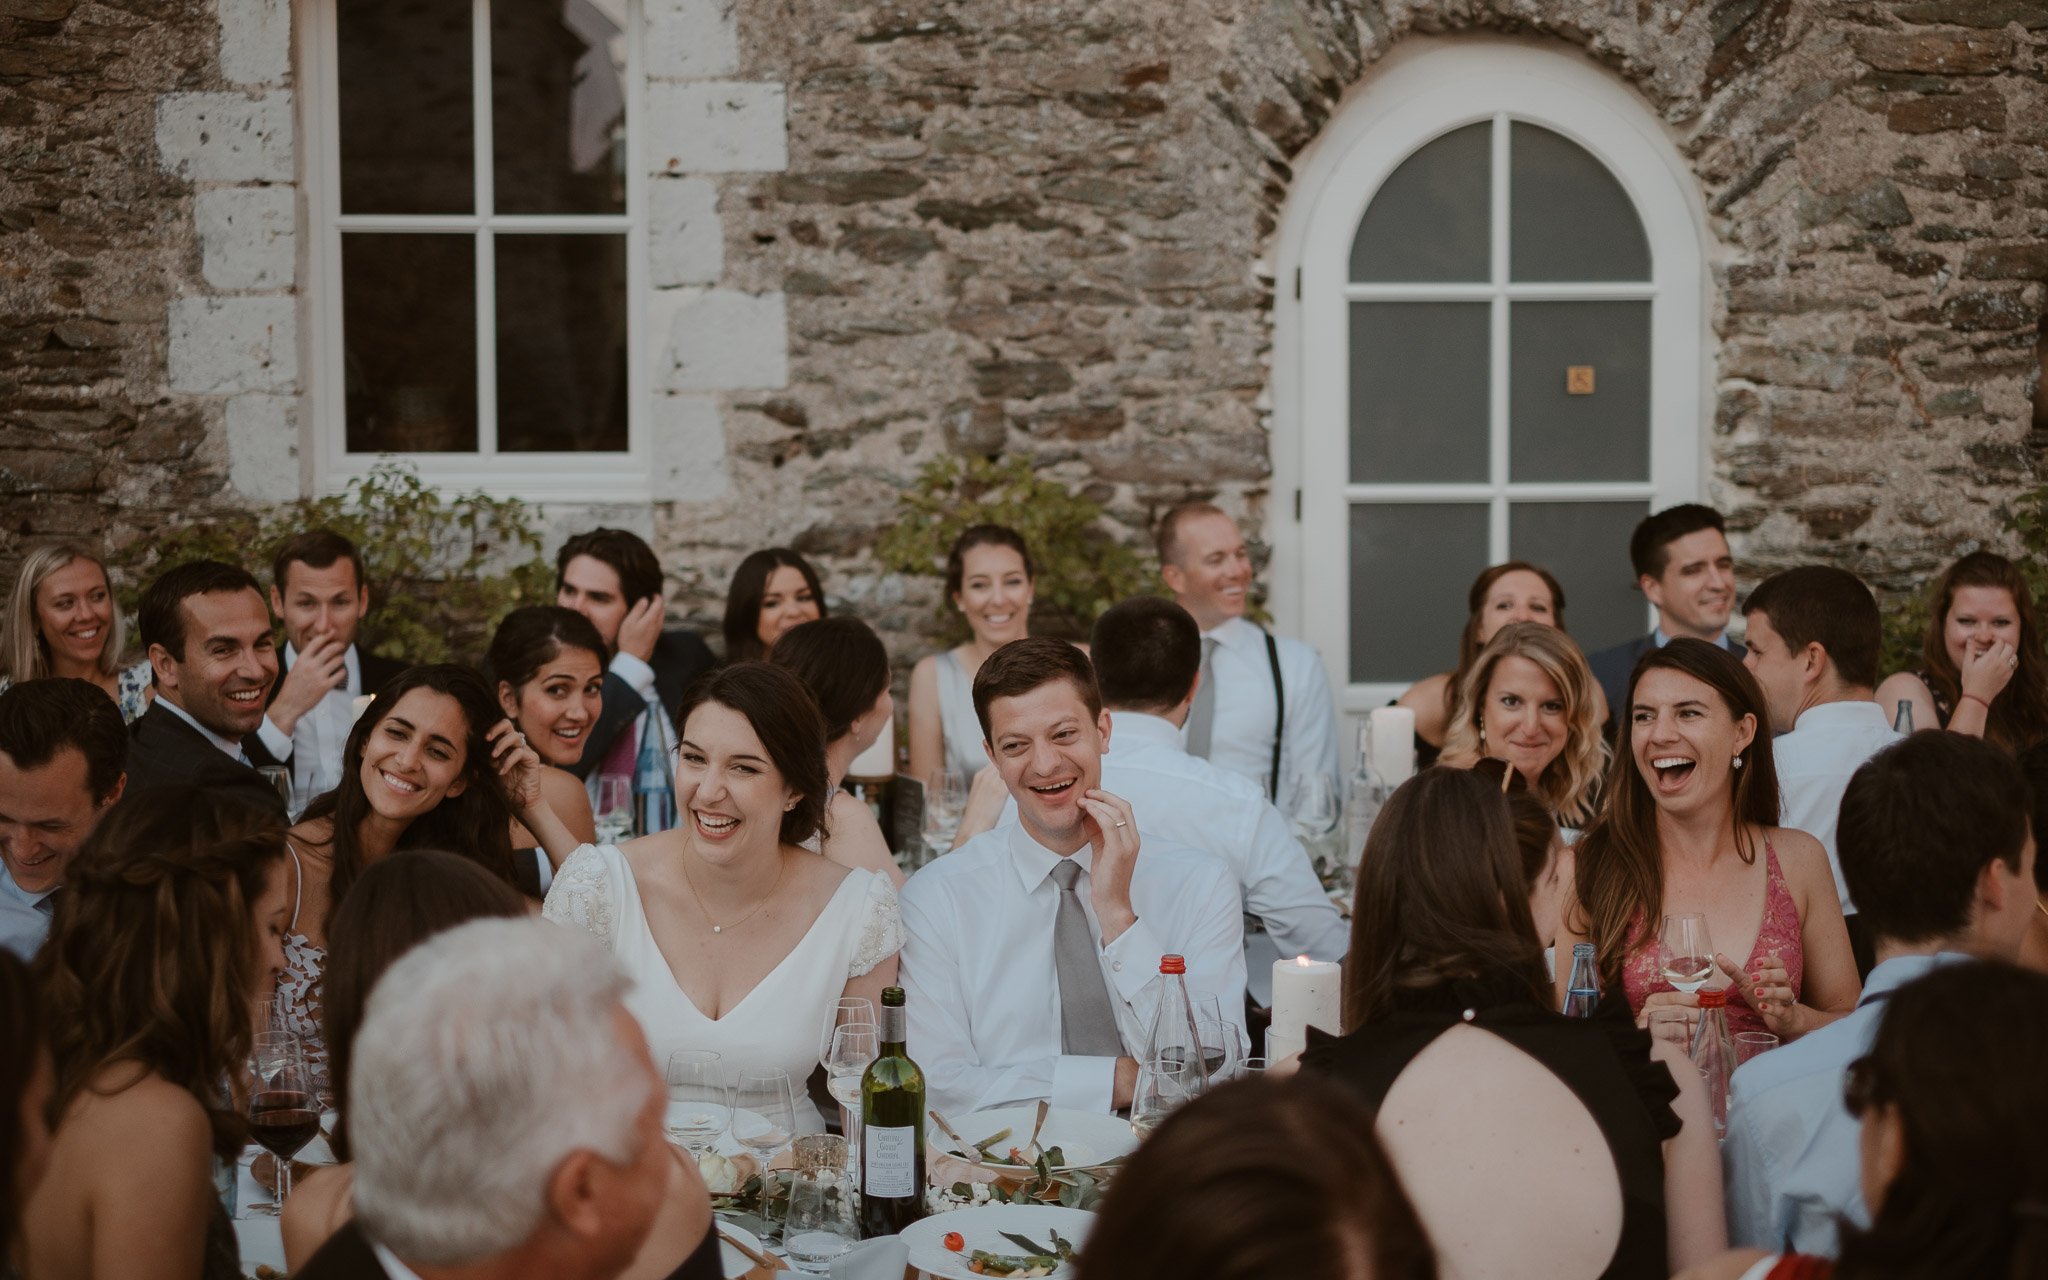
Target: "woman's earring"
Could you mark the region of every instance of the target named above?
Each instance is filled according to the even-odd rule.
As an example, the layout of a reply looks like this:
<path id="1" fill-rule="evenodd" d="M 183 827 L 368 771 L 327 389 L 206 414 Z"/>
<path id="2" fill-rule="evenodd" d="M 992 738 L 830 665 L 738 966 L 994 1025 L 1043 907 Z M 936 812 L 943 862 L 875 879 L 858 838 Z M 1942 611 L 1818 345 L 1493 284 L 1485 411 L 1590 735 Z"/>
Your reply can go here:
<path id="1" fill-rule="evenodd" d="M 1732 767 L 1736 770 L 1740 770 L 1743 766 L 1743 760 L 1739 754 L 1733 758 Z"/>

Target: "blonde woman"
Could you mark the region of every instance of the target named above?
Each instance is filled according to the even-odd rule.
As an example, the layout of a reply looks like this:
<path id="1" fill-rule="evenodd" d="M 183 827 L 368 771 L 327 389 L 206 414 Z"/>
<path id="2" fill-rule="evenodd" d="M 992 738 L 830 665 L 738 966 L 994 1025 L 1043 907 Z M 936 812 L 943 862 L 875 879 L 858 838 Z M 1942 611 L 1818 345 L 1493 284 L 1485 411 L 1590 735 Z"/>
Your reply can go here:
<path id="1" fill-rule="evenodd" d="M 1540 622 L 1516 622 L 1499 629 L 1480 653 L 1456 689 L 1442 759 L 1453 767 L 1469 768 L 1483 758 L 1498 758 L 1513 766 L 1552 807 L 1561 825 L 1580 828 L 1593 817 L 1599 780 L 1606 766 L 1607 749 L 1600 733 L 1599 691 L 1581 649 L 1564 631 Z"/>
<path id="2" fill-rule="evenodd" d="M 24 560 L 0 622 L 0 692 L 18 681 L 51 677 L 81 678 L 101 687 L 119 706 L 124 722 L 132 723 L 145 712 L 151 697 L 151 668 L 146 659 L 124 669 L 120 664 L 127 627 L 113 592 L 104 562 L 93 552 L 73 544 L 55 544 L 32 551 Z"/>

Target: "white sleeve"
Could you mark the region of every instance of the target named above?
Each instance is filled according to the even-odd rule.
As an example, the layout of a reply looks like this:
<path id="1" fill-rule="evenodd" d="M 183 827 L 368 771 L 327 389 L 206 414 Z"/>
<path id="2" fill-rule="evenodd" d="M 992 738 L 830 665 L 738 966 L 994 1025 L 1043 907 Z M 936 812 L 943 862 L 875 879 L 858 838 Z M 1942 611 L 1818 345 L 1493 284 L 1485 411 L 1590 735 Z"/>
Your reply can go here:
<path id="1" fill-rule="evenodd" d="M 1351 929 L 1324 890 L 1307 853 L 1278 809 L 1262 801 L 1247 843 L 1249 857 L 1243 886 L 1245 910 L 1260 919 L 1283 958 L 1304 955 L 1320 961 L 1340 961 L 1348 950 Z"/>
<path id="2" fill-rule="evenodd" d="M 1315 648 L 1298 641 L 1282 641 L 1283 676 L 1286 687 L 1286 719 L 1282 758 L 1283 780 L 1279 795 L 1287 796 L 1286 781 L 1320 772 L 1341 783 L 1336 703 L 1322 662 Z M 1297 660 L 1290 662 L 1285 660 L 1291 655 Z"/>
<path id="3" fill-rule="evenodd" d="M 276 762 L 283 764 L 291 761 L 293 753 L 293 740 L 272 722 L 267 712 L 259 725 L 257 732 L 258 739 Z"/>
<path id="4" fill-rule="evenodd" d="M 634 655 L 621 652 L 611 658 L 609 670 L 631 685 L 643 700 L 651 700 L 657 695 L 655 673 L 651 665 Z"/>
<path id="5" fill-rule="evenodd" d="M 863 976 L 888 957 L 899 953 L 905 941 L 898 894 L 886 876 L 865 872 L 872 878 L 863 906 L 863 922 L 854 953 L 850 959 L 847 976 L 849 980 Z"/>
<path id="6" fill-rule="evenodd" d="M 613 937 L 613 904 L 610 866 L 596 845 L 584 844 L 572 852 L 556 874 L 544 902 L 542 913 L 544 918 L 570 927 L 583 929 L 610 947 Z"/>

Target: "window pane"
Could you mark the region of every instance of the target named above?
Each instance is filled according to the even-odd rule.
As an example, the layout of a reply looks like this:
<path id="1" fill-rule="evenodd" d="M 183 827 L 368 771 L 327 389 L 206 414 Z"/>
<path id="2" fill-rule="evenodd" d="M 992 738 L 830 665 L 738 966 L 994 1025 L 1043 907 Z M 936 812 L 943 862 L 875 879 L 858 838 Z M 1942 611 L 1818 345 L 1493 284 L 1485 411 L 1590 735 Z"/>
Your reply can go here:
<path id="1" fill-rule="evenodd" d="M 1649 476 L 1651 303 L 1647 301 L 1586 301 L 1582 302 L 1514 302 L 1510 308 L 1510 470 L 1514 482 L 1647 480 Z M 1590 370 L 1591 394 L 1574 394 L 1571 386 L 1572 369 Z"/>
<path id="2" fill-rule="evenodd" d="M 1510 554 L 1550 569 L 1563 585 L 1567 599 L 1566 626 L 1588 654 L 1645 633 L 1646 601 L 1636 589 L 1627 549 L 1633 528 L 1649 513 L 1644 502 L 1586 503 L 1512 503 L 1510 510 Z"/>
<path id="3" fill-rule="evenodd" d="M 502 235 L 495 237 L 496 273 L 498 444 L 500 451 L 623 451 L 627 446 L 627 400 L 625 239 L 617 235 Z"/>
<path id="4" fill-rule="evenodd" d="M 1488 480 L 1489 303 L 1367 303 L 1350 303 L 1350 478 L 1353 483 L 1480 482 Z"/>
<path id="5" fill-rule="evenodd" d="M 501 0 L 491 6 L 491 40 L 495 206 L 501 214 L 624 213 L 625 206 L 624 0 L 560 0 L 555 4 Z"/>
<path id="6" fill-rule="evenodd" d="M 1484 503 L 1354 505 L 1350 512 L 1350 678 L 1353 682 L 1412 681 L 1456 666 L 1458 637 L 1468 617 L 1465 598 L 1470 582 L 1488 563 L 1490 507 Z"/>
<path id="7" fill-rule="evenodd" d="M 469 235 L 351 234 L 343 236 L 342 261 L 347 448 L 351 452 L 460 452 L 477 448 L 476 412 L 474 239 Z"/>
<path id="8" fill-rule="evenodd" d="M 1484 282 L 1490 279 L 1491 158 L 1491 123 L 1482 121 L 1440 136 L 1409 157 L 1385 180 L 1362 218 L 1351 251 L 1350 279 L 1359 282 Z"/>
<path id="9" fill-rule="evenodd" d="M 1517 121 L 1511 125 L 1510 164 L 1510 275 L 1516 282 L 1649 281 L 1650 257 L 1646 237 L 1632 201 L 1606 166 L 1583 149 L 1553 131 Z"/>
<path id="10" fill-rule="evenodd" d="M 468 213 L 474 209 L 471 0 L 348 0 L 335 6 L 338 44 L 341 207 L 343 214 Z"/>

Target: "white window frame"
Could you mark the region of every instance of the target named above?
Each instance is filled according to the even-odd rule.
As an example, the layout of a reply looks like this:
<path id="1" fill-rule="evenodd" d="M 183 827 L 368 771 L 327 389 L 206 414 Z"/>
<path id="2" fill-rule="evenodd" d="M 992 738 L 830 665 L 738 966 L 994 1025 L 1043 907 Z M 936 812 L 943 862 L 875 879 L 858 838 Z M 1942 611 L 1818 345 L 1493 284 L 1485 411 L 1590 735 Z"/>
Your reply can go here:
<path id="1" fill-rule="evenodd" d="M 295 28 L 300 47 L 302 150 L 301 176 L 310 230 L 302 311 L 308 326 L 307 444 L 315 493 L 335 493 L 382 461 L 396 457 L 416 466 L 424 480 L 447 489 L 555 502 L 644 502 L 651 501 L 650 372 L 645 354 L 648 278 L 642 0 L 625 0 L 626 213 L 617 215 L 502 215 L 493 210 L 489 0 L 472 0 L 472 87 L 474 212 L 467 215 L 343 215 L 340 211 L 337 10 L 343 0 L 300 0 Z M 342 232 L 420 232 L 469 233 L 475 246 L 478 450 L 464 453 L 353 453 L 347 449 L 343 339 Z M 497 452 L 495 237 L 496 233 L 623 234 L 626 265 L 627 449 L 621 452 Z"/>
<path id="2" fill-rule="evenodd" d="M 1344 713 L 1354 717 L 1399 695 L 1404 682 L 1350 682 L 1349 510 L 1355 503 L 1483 501 L 1491 503 L 1491 559 L 1507 558 L 1508 502 L 1553 499 L 1649 502 L 1651 509 L 1699 499 L 1708 437 L 1705 216 L 1694 179 L 1649 107 L 1625 84 L 1581 56 L 1510 39 L 1467 37 L 1405 41 L 1351 96 L 1300 161 L 1275 254 L 1274 485 L 1279 498 L 1291 487 L 1295 501 L 1273 503 L 1271 593 L 1276 620 L 1318 648 Z M 1533 123 L 1559 133 L 1601 160 L 1620 182 L 1642 220 L 1653 262 L 1649 285 L 1508 284 L 1505 129 L 1494 130 L 1493 278 L 1489 283 L 1352 285 L 1348 280 L 1351 243 L 1369 201 L 1401 162 L 1429 141 L 1462 125 L 1505 118 Z M 1508 483 L 1507 300 L 1568 297 L 1648 299 L 1652 302 L 1650 479 L 1639 483 Z M 1355 299 L 1492 300 L 1491 482 L 1473 484 L 1349 485 L 1349 303 Z M 1448 666 L 1456 636 L 1442 638 Z"/>

